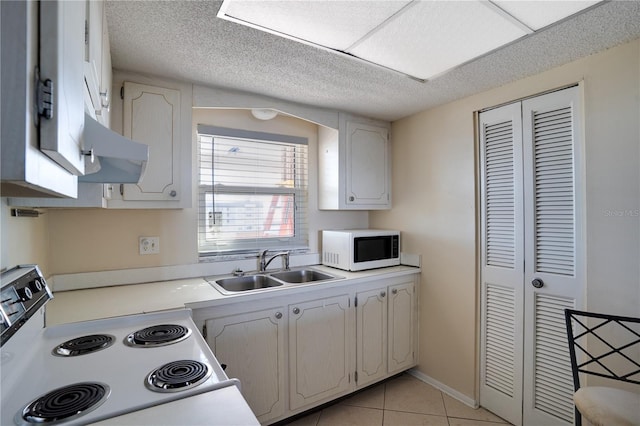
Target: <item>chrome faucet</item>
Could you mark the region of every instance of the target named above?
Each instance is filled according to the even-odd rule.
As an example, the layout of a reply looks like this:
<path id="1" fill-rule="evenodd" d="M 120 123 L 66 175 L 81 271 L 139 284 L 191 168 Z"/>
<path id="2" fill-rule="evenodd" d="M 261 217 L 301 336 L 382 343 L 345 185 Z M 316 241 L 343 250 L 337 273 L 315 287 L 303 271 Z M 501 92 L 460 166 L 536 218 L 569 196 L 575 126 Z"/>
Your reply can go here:
<path id="1" fill-rule="evenodd" d="M 283 269 L 287 271 L 289 270 L 289 251 L 280 252 L 273 255 L 267 261 L 266 257 L 268 250 L 263 250 L 265 251 L 260 252 L 258 256 L 259 260 L 259 272 L 264 272 L 270 263 L 277 257 L 281 256 L 283 260 Z"/>

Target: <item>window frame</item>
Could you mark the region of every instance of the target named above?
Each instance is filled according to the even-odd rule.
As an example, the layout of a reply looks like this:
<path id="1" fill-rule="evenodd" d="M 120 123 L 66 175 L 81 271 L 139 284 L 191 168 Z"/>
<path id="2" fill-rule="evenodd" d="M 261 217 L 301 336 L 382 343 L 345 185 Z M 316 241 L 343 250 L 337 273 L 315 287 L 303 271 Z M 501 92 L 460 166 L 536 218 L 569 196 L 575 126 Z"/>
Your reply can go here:
<path id="1" fill-rule="evenodd" d="M 198 201 L 197 234 L 198 254 L 200 258 L 232 257 L 236 255 L 242 256 L 248 254 L 254 255 L 256 251 L 265 249 L 276 250 L 287 250 L 299 252 L 309 251 L 308 218 L 309 197 L 308 180 L 309 169 L 308 162 L 308 138 L 304 137 L 198 124 L 197 129 L 198 157 L 198 175 L 197 179 L 198 191 Z M 217 138 L 237 139 L 258 142 L 293 144 L 307 147 L 303 175 L 295 175 L 295 182 L 294 188 L 249 186 L 245 185 L 232 186 L 216 185 L 214 181 L 210 186 L 201 184 L 202 159 L 200 138 L 202 135 Z M 215 193 L 225 194 L 286 195 L 292 193 L 294 206 L 294 235 L 290 237 L 267 237 L 255 239 L 239 240 L 229 244 L 228 248 L 221 248 L 207 242 L 205 238 L 206 231 L 203 227 L 206 222 L 206 195 L 211 193 L 215 197 Z"/>

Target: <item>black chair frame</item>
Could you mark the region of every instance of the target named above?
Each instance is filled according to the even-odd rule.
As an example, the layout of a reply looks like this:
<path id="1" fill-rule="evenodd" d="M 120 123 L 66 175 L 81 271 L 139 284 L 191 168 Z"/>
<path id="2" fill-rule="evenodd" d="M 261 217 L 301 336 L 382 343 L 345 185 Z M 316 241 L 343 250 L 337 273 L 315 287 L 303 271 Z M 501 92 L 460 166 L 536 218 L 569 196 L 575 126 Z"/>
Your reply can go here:
<path id="1" fill-rule="evenodd" d="M 640 343 L 640 334 L 631 328 L 628 324 L 640 324 L 640 318 L 628 317 L 580 311 L 571 309 L 565 309 L 565 319 L 575 393 L 580 387 L 579 373 L 583 373 L 634 384 L 640 384 L 640 379 L 632 378 L 635 376 L 640 377 L 640 363 L 626 355 L 622 351 Z M 597 333 L 600 328 L 612 323 L 627 330 L 635 338 L 620 346 L 614 346 Z M 605 352 L 596 355 L 587 351 L 585 344 L 580 344 L 579 339 L 591 334 L 610 349 Z M 628 363 L 630 370 L 622 374 L 618 374 L 606 366 L 602 361 L 613 355 L 618 355 L 624 358 Z M 586 324 L 586 318 L 594 318 L 604 320 L 590 327 Z M 584 362 L 577 363 L 576 347 L 580 349 L 585 356 Z M 585 329 L 574 335 L 572 320 Z M 581 426 L 581 415 L 576 407 L 575 412 L 576 425 Z M 593 371 L 586 368 L 595 365 L 599 366 L 604 372 Z"/>

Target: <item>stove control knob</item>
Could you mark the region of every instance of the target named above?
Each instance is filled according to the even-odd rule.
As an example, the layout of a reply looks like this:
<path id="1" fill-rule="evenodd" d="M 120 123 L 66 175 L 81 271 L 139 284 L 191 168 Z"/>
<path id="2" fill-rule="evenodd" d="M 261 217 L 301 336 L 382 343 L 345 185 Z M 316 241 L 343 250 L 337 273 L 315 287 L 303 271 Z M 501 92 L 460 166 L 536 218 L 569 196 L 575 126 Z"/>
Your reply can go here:
<path id="1" fill-rule="evenodd" d="M 30 300 L 33 296 L 31 289 L 29 287 L 25 287 L 23 288 L 17 289 L 18 296 L 19 296 L 22 302 Z"/>
<path id="2" fill-rule="evenodd" d="M 45 287 L 40 279 L 35 279 L 35 280 L 30 283 L 29 282 L 29 287 L 32 293 L 37 293 L 41 291 Z"/>

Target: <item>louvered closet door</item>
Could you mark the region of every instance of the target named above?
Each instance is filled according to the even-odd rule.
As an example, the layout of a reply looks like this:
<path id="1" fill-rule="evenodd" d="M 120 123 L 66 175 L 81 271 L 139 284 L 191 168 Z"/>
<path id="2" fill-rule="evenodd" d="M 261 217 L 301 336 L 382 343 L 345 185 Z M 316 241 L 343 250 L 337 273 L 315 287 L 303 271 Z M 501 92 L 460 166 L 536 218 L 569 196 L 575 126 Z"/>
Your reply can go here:
<path id="1" fill-rule="evenodd" d="M 490 409 L 517 426 L 522 423 L 522 375 L 523 343 L 523 269 L 524 249 L 523 245 L 522 142 L 521 107 L 519 103 L 480 113 L 481 161 L 481 204 L 482 281 L 481 286 L 481 372 L 480 399 L 481 405 Z"/>
<path id="2" fill-rule="evenodd" d="M 584 246 L 581 235 L 582 223 L 581 209 L 582 201 L 581 185 L 577 178 L 581 169 L 581 111 L 579 87 L 568 89 L 523 101 L 524 154 L 525 246 L 525 297 L 524 396 L 523 413 L 525 425 L 559 425 L 573 423 L 573 386 L 563 312 L 565 308 L 580 307 L 584 279 L 581 250 Z"/>
<path id="3" fill-rule="evenodd" d="M 564 425 L 573 422 L 572 384 L 563 314 L 564 307 L 582 307 L 580 297 L 584 287 L 583 258 L 584 242 L 581 238 L 582 220 L 578 206 L 584 205 L 577 176 L 581 176 L 581 111 L 578 86 L 480 113 L 479 117 L 481 144 L 481 236 L 482 249 L 481 290 L 481 369 L 480 404 L 516 425 Z"/>

